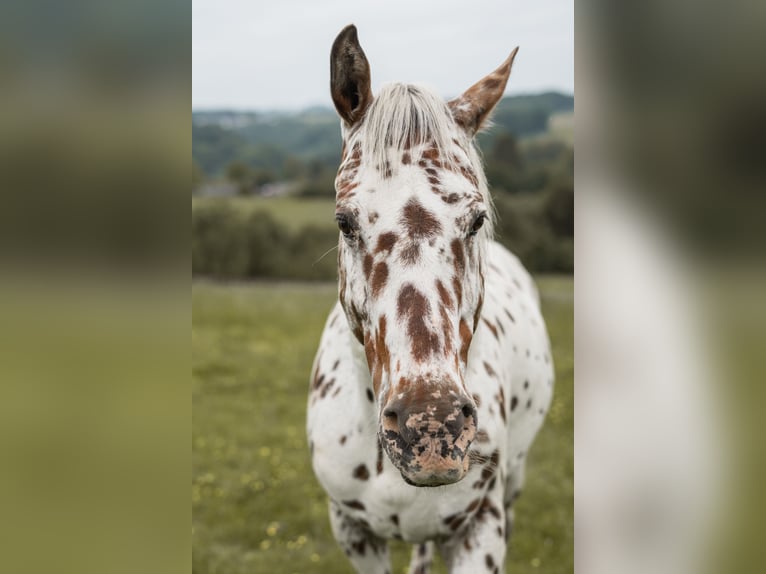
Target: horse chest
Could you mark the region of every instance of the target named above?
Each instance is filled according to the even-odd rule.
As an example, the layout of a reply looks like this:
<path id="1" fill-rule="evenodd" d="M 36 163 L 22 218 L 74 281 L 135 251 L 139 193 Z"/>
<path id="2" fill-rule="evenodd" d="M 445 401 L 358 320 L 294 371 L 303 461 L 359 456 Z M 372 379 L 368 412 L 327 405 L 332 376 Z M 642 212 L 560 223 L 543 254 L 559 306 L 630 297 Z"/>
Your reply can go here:
<path id="1" fill-rule="evenodd" d="M 472 501 L 482 499 L 486 493 L 486 482 L 481 482 L 481 469 L 471 470 L 463 481 L 452 485 L 425 489 L 408 485 L 403 481 L 399 472 L 385 456 L 378 458 L 376 437 L 352 432 L 342 444 L 319 440 L 315 442 L 313 461 L 316 476 L 332 500 L 336 501 L 347 515 L 364 524 L 378 536 L 388 539 L 400 539 L 414 543 L 452 534 L 456 528 L 469 522 L 471 512 L 478 507 Z"/>

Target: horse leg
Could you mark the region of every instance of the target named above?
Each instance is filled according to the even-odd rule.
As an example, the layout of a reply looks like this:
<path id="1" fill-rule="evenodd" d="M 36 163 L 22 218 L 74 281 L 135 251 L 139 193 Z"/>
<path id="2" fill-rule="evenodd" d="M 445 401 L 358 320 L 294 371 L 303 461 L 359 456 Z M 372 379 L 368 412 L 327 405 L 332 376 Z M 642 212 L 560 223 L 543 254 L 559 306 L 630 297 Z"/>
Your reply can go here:
<path id="1" fill-rule="evenodd" d="M 414 546 L 409 567 L 408 574 L 429 574 L 432 564 L 434 549 L 434 543 L 429 541 Z"/>
<path id="2" fill-rule="evenodd" d="M 513 505 L 520 495 L 524 484 L 525 476 L 525 464 L 524 463 L 514 468 L 509 474 L 506 483 L 504 495 L 504 505 L 506 517 L 506 524 L 505 537 L 507 542 L 509 541 L 513 530 L 514 516 L 514 512 Z"/>
<path id="3" fill-rule="evenodd" d="M 446 563 L 449 574 L 473 574 L 479 572 L 488 572 L 494 574 L 503 573 L 506 550 L 505 526 L 506 524 L 505 509 L 499 488 L 486 494 L 486 495 L 469 525 L 450 539 L 441 544 L 439 548 Z"/>
<path id="4" fill-rule="evenodd" d="M 334 537 L 351 562 L 355 570 L 361 574 L 391 574 L 389 554 L 387 542 L 383 539 L 370 532 L 363 522 L 355 519 L 344 512 L 335 502 L 330 501 L 330 521 Z"/>

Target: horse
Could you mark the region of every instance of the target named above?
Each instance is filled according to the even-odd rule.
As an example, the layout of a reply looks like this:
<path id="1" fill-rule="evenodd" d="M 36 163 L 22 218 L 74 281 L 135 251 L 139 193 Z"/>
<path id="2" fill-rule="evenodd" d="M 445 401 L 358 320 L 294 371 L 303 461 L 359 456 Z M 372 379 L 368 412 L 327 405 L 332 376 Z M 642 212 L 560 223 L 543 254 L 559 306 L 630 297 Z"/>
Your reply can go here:
<path id="1" fill-rule="evenodd" d="M 312 369 L 307 414 L 307 435 L 314 473 L 328 495 L 331 530 L 356 571 L 366 574 L 391 573 L 387 540 L 398 539 L 414 544 L 409 573 L 427 573 L 438 550 L 451 573 L 502 572 L 513 521 L 513 505 L 522 490 L 528 451 L 547 414 L 553 391 L 553 361 L 536 285 L 517 258 L 493 240 L 494 217 L 491 198 L 474 139 L 504 92 L 518 48 L 499 67 L 449 103 L 420 85 L 392 83 L 371 94 L 370 66 L 352 24 L 341 31 L 331 49 L 331 96 L 341 121 L 342 158 L 335 182 L 339 287 L 338 301 L 328 316 Z"/>

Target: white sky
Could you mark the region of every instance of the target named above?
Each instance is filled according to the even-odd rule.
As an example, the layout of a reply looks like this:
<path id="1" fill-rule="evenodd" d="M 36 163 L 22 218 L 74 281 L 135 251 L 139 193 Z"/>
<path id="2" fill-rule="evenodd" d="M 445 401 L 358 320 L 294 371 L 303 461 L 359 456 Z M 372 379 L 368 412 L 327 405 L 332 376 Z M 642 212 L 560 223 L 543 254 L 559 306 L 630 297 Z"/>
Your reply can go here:
<path id="1" fill-rule="evenodd" d="M 356 23 L 361 44 L 370 62 L 374 93 L 384 81 L 402 81 L 427 84 L 446 97 L 455 96 L 498 66 L 517 44 L 520 48 L 507 89 L 508 94 L 555 90 L 574 93 L 574 29 L 573 0 L 480 0 L 456 2 L 444 0 L 193 0 L 193 108 L 295 109 L 317 104 L 332 106 L 329 91 L 329 53 L 334 38 L 346 24 Z"/>

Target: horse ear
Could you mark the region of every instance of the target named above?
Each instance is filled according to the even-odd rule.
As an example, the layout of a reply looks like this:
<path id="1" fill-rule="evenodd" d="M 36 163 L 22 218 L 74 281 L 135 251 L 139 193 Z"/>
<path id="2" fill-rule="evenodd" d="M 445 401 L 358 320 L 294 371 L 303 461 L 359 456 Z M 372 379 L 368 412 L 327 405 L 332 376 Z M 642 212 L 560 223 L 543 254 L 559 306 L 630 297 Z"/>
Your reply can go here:
<path id="1" fill-rule="evenodd" d="M 517 46 L 501 66 L 465 91 L 461 96 L 447 103 L 456 122 L 471 136 L 477 133 L 488 118 L 492 110 L 503 95 L 511 70 L 512 65 L 519 48 Z"/>
<path id="2" fill-rule="evenodd" d="M 370 66 L 358 40 L 356 27 L 352 24 L 344 28 L 334 41 L 331 52 L 331 95 L 337 111 L 348 126 L 352 126 L 363 117 L 373 98 L 371 90 Z"/>

